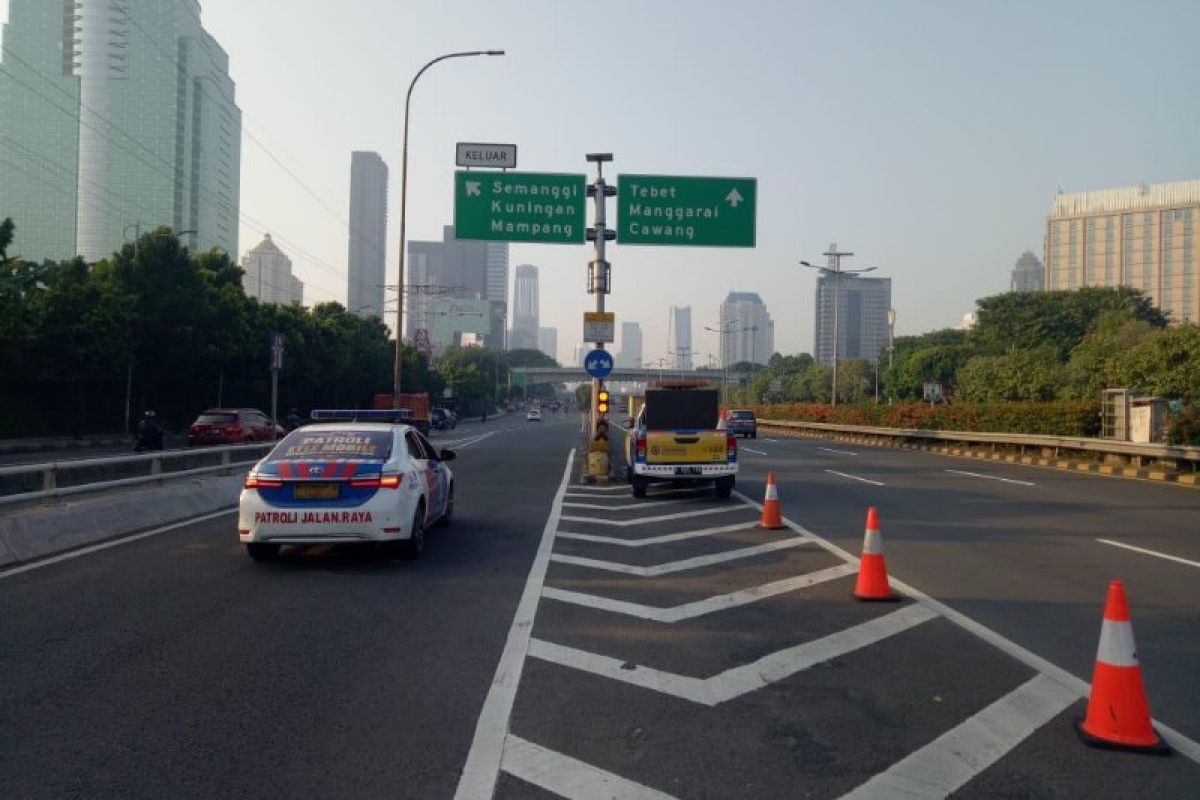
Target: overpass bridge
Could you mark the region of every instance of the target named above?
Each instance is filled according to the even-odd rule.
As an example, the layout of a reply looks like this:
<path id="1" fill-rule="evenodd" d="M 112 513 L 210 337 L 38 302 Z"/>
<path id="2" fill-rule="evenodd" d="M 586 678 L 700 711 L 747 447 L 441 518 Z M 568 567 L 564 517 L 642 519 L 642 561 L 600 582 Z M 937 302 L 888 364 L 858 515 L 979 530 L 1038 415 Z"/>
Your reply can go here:
<path id="1" fill-rule="evenodd" d="M 727 374 L 721 369 L 699 369 L 680 372 L 679 370 L 650 368 L 627 368 L 617 367 L 605 380 L 609 382 L 635 382 L 644 383 L 655 380 L 708 380 L 718 384 L 727 376 L 730 383 L 736 383 L 749 376 L 745 372 L 730 370 Z M 515 375 L 521 375 L 531 383 L 548 383 L 589 382 L 591 379 L 582 367 L 512 367 L 511 372 Z"/>

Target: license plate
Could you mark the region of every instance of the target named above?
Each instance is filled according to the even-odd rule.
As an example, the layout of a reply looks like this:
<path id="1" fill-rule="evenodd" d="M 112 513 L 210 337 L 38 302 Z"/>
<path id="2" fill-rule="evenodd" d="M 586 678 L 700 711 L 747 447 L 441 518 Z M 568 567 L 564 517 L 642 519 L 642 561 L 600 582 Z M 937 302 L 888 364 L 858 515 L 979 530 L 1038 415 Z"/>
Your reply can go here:
<path id="1" fill-rule="evenodd" d="M 703 475 L 703 470 L 699 467 L 676 467 L 674 474 L 677 475 Z"/>
<path id="2" fill-rule="evenodd" d="M 339 488 L 338 484 L 330 483 L 310 483 L 306 484 L 296 484 L 294 488 L 294 497 L 298 499 L 321 500 L 328 500 L 337 499 L 339 495 Z"/>

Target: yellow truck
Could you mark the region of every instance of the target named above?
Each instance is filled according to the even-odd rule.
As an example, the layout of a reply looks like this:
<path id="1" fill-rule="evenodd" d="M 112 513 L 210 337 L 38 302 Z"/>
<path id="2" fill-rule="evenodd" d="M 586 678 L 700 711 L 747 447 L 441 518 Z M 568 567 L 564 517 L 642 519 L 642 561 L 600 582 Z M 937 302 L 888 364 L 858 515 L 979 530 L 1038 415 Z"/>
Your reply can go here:
<path id="1" fill-rule="evenodd" d="M 719 399 L 717 390 L 684 386 L 648 389 L 631 422 L 626 438 L 627 475 L 634 497 L 644 497 L 651 482 L 668 482 L 686 484 L 709 482 L 714 484 L 718 497 L 729 497 L 734 487 L 738 468 L 736 439 L 719 425 Z"/>

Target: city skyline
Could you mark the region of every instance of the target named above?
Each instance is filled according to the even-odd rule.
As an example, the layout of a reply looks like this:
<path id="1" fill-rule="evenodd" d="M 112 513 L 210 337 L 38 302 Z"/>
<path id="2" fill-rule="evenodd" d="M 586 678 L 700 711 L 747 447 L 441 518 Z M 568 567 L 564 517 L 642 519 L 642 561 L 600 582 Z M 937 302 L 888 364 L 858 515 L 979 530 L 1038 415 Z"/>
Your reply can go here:
<path id="1" fill-rule="evenodd" d="M 892 279 L 887 277 L 869 277 L 845 271 L 839 277 L 824 271 L 818 279 L 815 304 L 818 313 L 814 319 L 814 338 L 817 343 L 813 356 L 822 364 L 832 364 L 834 359 L 835 319 L 835 297 L 837 306 L 836 329 L 837 346 L 836 355 L 839 362 L 850 359 L 876 360 L 889 340 L 889 312 L 891 305 Z M 961 318 L 955 325 L 962 325 Z"/>
<path id="2" fill-rule="evenodd" d="M 766 365 L 775 350 L 775 325 L 760 294 L 752 292 L 730 292 L 720 306 L 719 319 L 720 341 L 720 363 L 727 368 L 741 362 L 756 363 Z"/>
<path id="3" fill-rule="evenodd" d="M 509 350 L 538 350 L 539 340 L 540 318 L 538 268 L 530 263 L 516 266 L 513 286 L 512 315 L 512 325 L 509 335 Z"/>
<path id="4" fill-rule="evenodd" d="M 269 233 L 242 257 L 240 265 L 244 271 L 242 285 L 247 296 L 257 298 L 260 302 L 284 305 L 303 304 L 304 296 L 304 285 L 292 272 L 292 261 L 273 241 Z"/>
<path id="5" fill-rule="evenodd" d="M 303 24 L 323 8 L 314 2 L 205 0 L 204 25 L 230 54 L 239 103 L 244 110 L 241 240 L 258 241 L 267 229 L 292 256 L 310 302 L 346 301 L 347 180 L 337 153 L 362 148 L 398 164 L 404 93 L 360 80 L 363 73 L 409 76 L 434 54 L 480 43 L 506 49 L 504 59 L 460 60 L 431 72 L 414 94 L 408 231 L 410 240 L 432 239 L 453 214 L 449 181 L 456 141 L 509 141 L 520 145 L 521 169 L 586 172 L 583 153 L 596 148 L 614 152 L 613 172 L 752 175 L 760 178 L 759 247 L 746 251 L 612 247 L 614 292 L 608 304 L 622 318 L 643 319 L 647 355 L 667 355 L 672 335 L 658 297 L 674 297 L 680 280 L 693 284 L 687 300 L 694 307 L 715 308 L 729 289 L 752 288 L 777 307 L 777 350 L 813 352 L 813 275 L 795 268 L 831 238 L 854 241 L 862 262 L 886 267 L 894 278 L 900 335 L 954 325 L 977 298 L 1007 290 L 1013 253 L 1043 251 L 1047 202 L 1054 192 L 1194 178 L 1200 111 L 1165 102 L 1160 90 L 1125 95 L 1126 112 L 1096 136 L 1048 139 L 1045 126 L 1070 130 L 1083 110 L 1109 103 L 1113 84 L 1156 86 L 1160 73 L 1189 74 L 1198 61 L 1184 34 L 1200 20 L 1195 4 L 1171 3 L 1165 28 L 1157 15 L 1128 15 L 1123 3 L 1101 0 L 1082 18 L 1067 6 L 1043 8 L 1026 3 L 948 9 L 928 2 L 898 17 L 887 3 L 867 4 L 874 12 L 856 15 L 834 7 L 760 5 L 732 20 L 719 3 L 697 2 L 686 19 L 631 3 L 615 3 L 613 18 L 636 8 L 639 22 L 624 26 L 607 69 L 614 84 L 636 80 L 661 65 L 652 46 L 662 25 L 676 25 L 685 43 L 673 57 L 682 77 L 665 103 L 622 97 L 620 114 L 595 120 L 585 99 L 572 94 L 587 68 L 570 63 L 549 78 L 558 125 L 535 125 L 540 101 L 512 92 L 512 86 L 546 78 L 538 68 L 548 58 L 588 46 L 577 9 L 534 0 L 497 25 L 487 23 L 484 3 L 383 8 L 367 0 L 349 0 L 322 27 Z M 513 257 L 542 266 L 543 321 L 573 341 L 586 300 L 581 291 L 585 248 L 513 245 Z M 828 68 L 799 83 L 776 67 L 801 27 L 813 42 L 812 56 Z M 1085 71 L 1063 65 L 1083 63 L 1098 49 L 1119 50 L 1131 36 L 1160 41 L 1155 57 L 1129 64 L 1097 63 Z M 804 124 L 805 110 L 844 102 L 867 114 L 857 126 Z M 756 51 L 728 68 L 714 65 L 710 55 L 730 32 L 757 42 Z M 306 58 L 329 37 L 358 42 L 357 61 Z M 928 257 L 922 235 L 937 218 L 941 246 L 955 253 L 955 269 L 945 270 Z M 712 319 L 697 319 L 695 353 L 717 352 Z M 387 282 L 395 284 L 398 232 L 393 224 L 387 247 Z M 852 32 L 871 55 L 857 59 L 835 43 Z M 399 169 L 389 176 L 389 206 L 399 204 Z M 714 125 L 710 105 L 713 96 L 728 97 Z M 1157 131 L 1154 148 L 1139 145 L 1147 129 Z M 18 238 L 38 222 L 17 220 Z M 680 125 L 702 133 L 679 140 Z M 772 143 L 791 141 L 786 159 Z M 974 78 L 952 66 L 975 64 Z M 272 30 L 271 48 L 262 47 L 263 30 Z M 12 13 L 0 0 L 0 21 Z M 1044 124 L 1026 125 L 1031 112 Z"/>

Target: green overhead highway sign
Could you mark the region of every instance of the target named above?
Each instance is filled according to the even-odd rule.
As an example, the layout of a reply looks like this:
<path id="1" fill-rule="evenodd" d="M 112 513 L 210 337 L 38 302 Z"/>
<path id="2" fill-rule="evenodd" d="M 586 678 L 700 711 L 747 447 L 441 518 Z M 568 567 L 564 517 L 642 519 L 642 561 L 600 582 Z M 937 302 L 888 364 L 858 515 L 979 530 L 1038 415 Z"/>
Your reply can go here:
<path id="1" fill-rule="evenodd" d="M 586 201 L 586 177 L 581 174 L 457 171 L 455 175 L 455 232 L 458 239 L 467 239 L 556 244 L 584 243 L 586 235 L 585 205 Z"/>
<path id="2" fill-rule="evenodd" d="M 618 175 L 617 212 L 617 242 L 621 244 L 735 247 L 754 247 L 756 242 L 756 179 L 649 175 Z"/>

